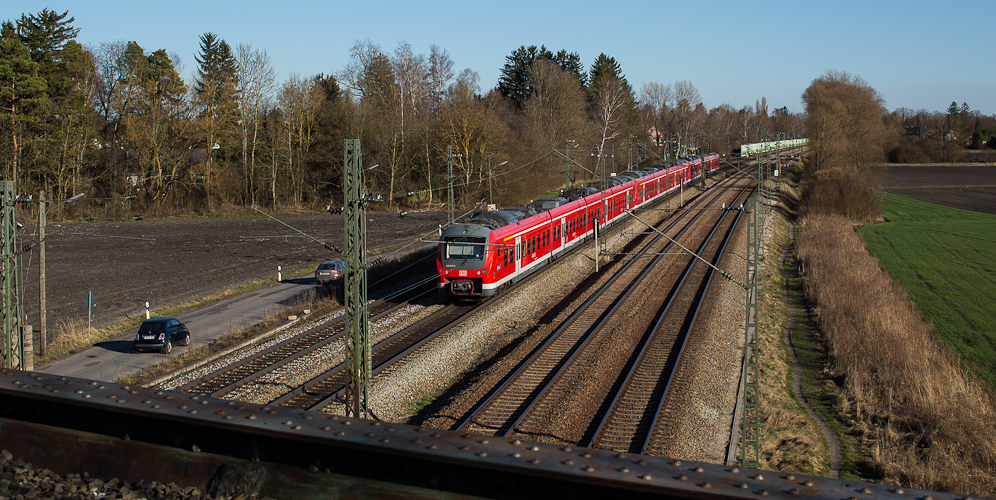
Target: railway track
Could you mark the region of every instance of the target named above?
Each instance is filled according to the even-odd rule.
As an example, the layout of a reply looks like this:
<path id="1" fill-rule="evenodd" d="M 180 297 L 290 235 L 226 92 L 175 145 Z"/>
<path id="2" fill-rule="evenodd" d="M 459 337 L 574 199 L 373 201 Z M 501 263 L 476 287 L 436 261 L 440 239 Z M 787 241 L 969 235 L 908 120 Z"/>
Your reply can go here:
<path id="1" fill-rule="evenodd" d="M 235 391 L 282 367 L 342 340 L 344 329 L 344 318 L 339 317 L 226 366 L 214 372 L 178 387 L 177 391 L 198 395 L 223 398 Z M 435 296 L 435 277 L 431 279 L 423 281 L 396 294 L 372 303 L 367 307 L 372 320 L 385 317 L 414 302 Z"/>
<path id="2" fill-rule="evenodd" d="M 596 429 L 587 441 L 586 446 L 617 451 L 645 454 L 656 454 L 650 443 L 655 430 L 663 426 L 661 415 L 669 414 L 662 410 L 673 386 L 685 380 L 681 377 L 685 350 L 694 348 L 694 340 L 690 335 L 715 269 L 696 259 L 687 265 L 680 279 L 679 286 L 665 301 L 663 309 L 654 322 L 649 335 L 640 347 L 636 358 Z M 709 235 L 695 252 L 715 266 L 742 212 L 728 211 L 717 221 Z M 752 194 L 752 190 L 741 194 L 741 200 Z M 681 288 L 693 288 L 686 293 Z"/>
<path id="3" fill-rule="evenodd" d="M 454 429 L 505 436 L 517 433 L 548 435 L 546 423 L 557 419 L 564 409 L 560 403 L 565 397 L 565 393 L 575 390 L 571 382 L 560 382 L 561 379 L 578 381 L 577 374 L 570 376 L 564 375 L 592 362 L 599 348 L 588 345 L 604 345 L 619 319 L 614 313 L 625 303 L 633 290 L 640 290 L 639 284 L 655 268 L 655 263 L 671 250 L 673 244 L 658 235 L 640 251 L 656 255 L 655 259 L 632 259 L 574 313 L 540 346 L 485 397 L 463 418 L 454 425 Z M 694 221 L 707 212 L 685 211 L 668 225 L 667 230 L 676 230 L 675 239 L 690 228 L 695 227 Z M 701 198 L 691 206 L 692 210 L 722 197 L 724 189 L 707 197 Z M 676 229 L 682 221 L 686 224 L 680 229 Z M 589 358 L 583 362 L 575 358 Z"/>
<path id="4" fill-rule="evenodd" d="M 371 355 L 373 369 L 371 374 L 374 378 L 381 372 L 403 359 L 408 355 L 457 324 L 467 315 L 481 307 L 485 304 L 449 304 L 449 305 L 373 346 Z M 346 363 L 341 363 L 305 384 L 270 403 L 274 405 L 305 410 L 320 411 L 327 407 L 345 404 L 343 393 L 347 383 Z"/>

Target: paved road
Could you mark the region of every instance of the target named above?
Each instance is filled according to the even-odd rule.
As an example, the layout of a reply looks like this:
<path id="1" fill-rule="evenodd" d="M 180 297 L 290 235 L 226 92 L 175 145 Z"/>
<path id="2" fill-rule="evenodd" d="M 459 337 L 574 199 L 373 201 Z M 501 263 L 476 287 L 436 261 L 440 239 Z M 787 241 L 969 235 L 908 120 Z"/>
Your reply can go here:
<path id="1" fill-rule="evenodd" d="M 284 306 L 312 292 L 314 288 L 314 278 L 307 277 L 280 283 L 219 302 L 204 308 L 178 317 L 191 331 L 191 347 L 176 346 L 171 354 L 147 353 L 135 354 L 132 345 L 133 333 L 116 339 L 99 343 L 70 357 L 35 368 L 39 372 L 103 381 L 113 382 L 123 375 L 133 373 L 161 361 L 167 357 L 179 355 L 191 348 L 206 344 L 222 336 L 231 327 L 240 327 L 255 324 L 268 315 L 281 310 Z"/>

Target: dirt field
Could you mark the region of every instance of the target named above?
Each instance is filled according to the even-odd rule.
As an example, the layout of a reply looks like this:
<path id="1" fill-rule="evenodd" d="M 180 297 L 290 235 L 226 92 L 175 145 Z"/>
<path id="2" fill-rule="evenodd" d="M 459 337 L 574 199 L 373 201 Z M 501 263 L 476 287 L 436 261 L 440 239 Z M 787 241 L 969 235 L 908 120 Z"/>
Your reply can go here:
<path id="1" fill-rule="evenodd" d="M 49 337 L 60 319 L 75 317 L 86 323 L 88 290 L 94 292 L 93 327 L 99 327 L 143 313 L 146 300 L 155 310 L 266 278 L 276 278 L 278 264 L 285 272 L 301 268 L 313 269 L 321 261 L 343 258 L 264 215 L 253 217 L 217 219 L 128 221 L 85 223 L 68 228 L 63 224 L 48 224 L 47 229 L 46 270 Z M 370 250 L 397 246 L 434 230 L 445 221 L 445 212 L 412 212 L 403 218 L 396 213 L 368 213 L 367 246 Z M 343 215 L 320 214 L 280 217 L 284 222 L 316 238 L 343 249 Z M 21 293 L 28 322 L 37 332 L 39 323 L 38 281 L 39 257 L 37 248 L 22 257 Z M 37 226 L 25 226 L 19 233 L 21 247 L 37 240 Z"/>
<path id="2" fill-rule="evenodd" d="M 966 210 L 992 214 L 996 214 L 996 166 L 906 166 L 896 165 L 888 167 L 881 181 L 887 192 L 919 200 Z"/>

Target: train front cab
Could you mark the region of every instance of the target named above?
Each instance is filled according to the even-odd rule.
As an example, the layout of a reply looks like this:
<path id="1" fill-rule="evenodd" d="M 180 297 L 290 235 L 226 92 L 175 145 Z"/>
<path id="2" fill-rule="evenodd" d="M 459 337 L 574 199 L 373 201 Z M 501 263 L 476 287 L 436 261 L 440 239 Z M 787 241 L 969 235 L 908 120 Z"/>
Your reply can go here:
<path id="1" fill-rule="evenodd" d="M 444 230 L 440 238 L 437 254 L 437 268 L 439 272 L 437 287 L 442 294 L 457 298 L 478 298 L 493 295 L 494 287 L 485 287 L 485 280 L 489 268 L 487 263 L 497 255 L 498 249 L 488 244 L 490 229 L 485 226 L 473 224 L 457 224 Z"/>

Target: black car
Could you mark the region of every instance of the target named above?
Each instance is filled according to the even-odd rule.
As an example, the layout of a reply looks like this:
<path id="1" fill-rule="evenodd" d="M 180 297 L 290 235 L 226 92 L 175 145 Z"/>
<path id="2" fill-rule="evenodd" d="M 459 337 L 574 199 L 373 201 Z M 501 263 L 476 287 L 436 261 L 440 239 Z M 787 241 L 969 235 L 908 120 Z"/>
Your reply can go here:
<path id="1" fill-rule="evenodd" d="M 155 350 L 165 354 L 170 353 L 174 345 L 188 346 L 190 342 L 190 334 L 186 326 L 175 318 L 151 318 L 142 323 L 134 339 L 134 349 L 137 354 L 149 350 Z"/>

